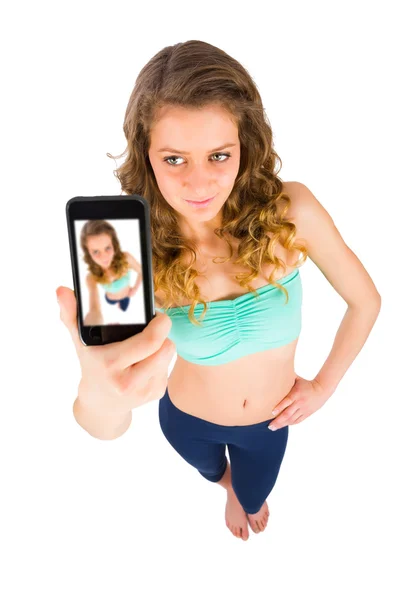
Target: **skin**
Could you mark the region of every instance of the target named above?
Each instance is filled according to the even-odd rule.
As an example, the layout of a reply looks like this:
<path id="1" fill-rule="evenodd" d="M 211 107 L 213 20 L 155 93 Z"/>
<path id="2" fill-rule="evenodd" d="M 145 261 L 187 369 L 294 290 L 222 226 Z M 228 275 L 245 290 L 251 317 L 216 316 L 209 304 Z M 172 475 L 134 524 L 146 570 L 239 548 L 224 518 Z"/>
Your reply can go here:
<path id="1" fill-rule="evenodd" d="M 222 207 L 232 190 L 239 170 L 240 160 L 240 143 L 237 126 L 223 109 L 216 106 L 196 111 L 173 107 L 164 107 L 159 115 L 161 119 L 157 123 L 152 132 L 149 150 L 149 158 L 160 191 L 167 202 L 177 212 L 180 229 L 185 236 L 195 241 L 204 253 L 214 255 L 216 248 L 216 237 L 213 230 L 221 224 Z M 258 514 L 248 516 L 240 504 L 232 487 L 229 465 L 219 484 L 227 490 L 227 501 L 225 515 L 226 524 L 235 536 L 247 540 L 249 536 L 247 521 L 256 533 L 265 529 L 269 513 L 268 507 L 265 501 Z M 216 196 L 210 206 L 199 210 L 186 203 L 184 199 L 197 200 Z M 218 154 L 209 152 L 220 147 L 224 144 L 235 144 L 218 150 Z M 165 146 L 179 151 L 158 151 Z M 232 154 L 229 160 L 223 153 L 225 152 Z M 162 159 L 172 156 L 176 157 L 166 161 Z M 171 164 L 184 165 L 171 167 Z"/>
<path id="2" fill-rule="evenodd" d="M 347 310 L 339 327 L 330 353 L 316 377 L 310 381 L 294 375 L 294 348 L 289 345 L 238 359 L 232 367 L 241 374 L 246 386 L 244 393 L 252 399 L 248 404 L 257 405 L 259 391 L 253 384 L 260 384 L 260 397 L 278 412 L 273 422 L 276 429 L 299 423 L 324 405 L 363 346 L 380 310 L 380 296 L 371 278 L 361 262 L 344 241 L 328 212 L 306 186 L 298 182 L 286 182 L 282 186 L 292 202 L 285 218 L 296 225 L 296 239 L 306 245 L 308 256 L 347 305 Z M 233 156 L 225 163 L 214 163 L 209 151 L 225 143 L 239 141 L 236 126 L 220 107 L 210 107 L 197 111 L 173 107 L 163 109 L 162 117 L 152 129 L 149 157 L 159 188 L 165 199 L 176 212 L 182 233 L 197 242 L 203 255 L 212 257 L 225 252 L 226 248 L 218 244 L 212 230 L 220 224 L 221 210 L 232 189 L 238 172 L 240 159 L 240 145 L 227 149 Z M 258 532 L 265 529 L 269 513 L 267 502 L 254 516 L 245 514 L 232 488 L 229 464 L 219 484 L 227 490 L 226 523 L 233 533 L 244 540 L 248 539 L 247 518 L 253 531 Z M 208 380 L 212 380 L 211 392 L 215 391 L 214 381 L 221 383 L 216 392 L 223 405 L 223 395 L 234 396 L 235 390 L 229 388 L 231 379 L 235 387 L 240 381 L 227 364 L 207 372 L 204 365 L 201 370 L 208 376 L 194 380 L 204 387 Z M 209 261 L 207 271 L 219 289 L 231 282 L 232 266 L 224 272 L 220 266 L 218 271 Z M 269 395 L 269 387 L 290 375 L 289 385 L 279 398 Z M 215 200 L 203 209 L 194 209 L 183 200 L 209 197 L 215 195 Z M 157 152 L 163 146 L 190 151 L 187 155 L 175 152 Z M 174 373 L 181 375 L 177 367 L 181 364 L 179 355 L 169 380 L 169 391 L 172 387 Z M 185 363 L 186 384 L 190 374 L 196 375 L 195 366 Z M 180 157 L 169 162 L 183 166 L 170 167 L 161 158 L 172 155 Z M 266 283 L 261 280 L 252 282 L 255 288 Z M 222 373 L 223 377 L 213 379 L 213 373 Z M 228 407 L 230 412 L 238 408 L 232 404 Z M 286 264 L 295 264 L 298 256 Z M 186 385 L 179 378 L 177 385 Z M 249 408 L 246 404 L 245 410 L 249 415 Z M 208 400 L 205 394 L 203 405 Z M 275 375 L 279 367 L 279 378 Z"/>
<path id="3" fill-rule="evenodd" d="M 112 280 L 116 276 L 110 269 L 114 253 L 111 237 L 105 233 L 100 234 L 87 237 L 87 247 L 91 257 L 95 263 L 99 265 Z M 108 298 L 116 300 L 121 299 L 135 294 L 142 280 L 141 269 L 140 265 L 130 253 L 126 252 L 125 254 L 128 260 L 129 267 L 139 273 L 133 287 L 127 286 L 115 293 L 107 292 Z M 89 286 L 89 304 L 91 308 L 84 320 L 85 324 L 90 322 L 90 324 L 98 323 L 102 323 L 103 319 L 101 314 L 97 286 Z"/>
<path id="4" fill-rule="evenodd" d="M 240 144 L 237 127 L 232 121 L 230 116 L 222 108 L 214 107 L 195 111 L 173 107 L 164 107 L 160 113 L 161 119 L 156 125 L 152 133 L 149 157 L 160 191 L 167 202 L 177 212 L 180 229 L 185 236 L 198 242 L 203 248 L 215 246 L 216 237 L 213 231 L 221 222 L 222 207 L 232 190 L 239 170 L 240 160 Z M 186 203 L 184 199 L 194 200 L 207 198 L 217 195 L 208 208 L 198 210 Z M 164 146 L 190 151 L 190 155 L 168 151 L 158 152 Z M 225 143 L 232 143 L 236 145 L 211 154 L 210 150 L 219 147 Z M 173 155 L 180 156 L 165 163 L 162 159 Z M 232 155 L 229 159 L 221 154 L 228 152 Z"/>

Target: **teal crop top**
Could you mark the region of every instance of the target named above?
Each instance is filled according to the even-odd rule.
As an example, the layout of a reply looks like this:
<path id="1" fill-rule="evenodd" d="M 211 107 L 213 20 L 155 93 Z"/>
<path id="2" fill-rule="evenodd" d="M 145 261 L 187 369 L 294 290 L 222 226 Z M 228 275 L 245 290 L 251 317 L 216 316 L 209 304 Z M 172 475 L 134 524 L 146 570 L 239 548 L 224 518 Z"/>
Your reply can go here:
<path id="1" fill-rule="evenodd" d="M 271 348 L 283 346 L 295 340 L 300 335 L 301 325 L 302 287 L 299 269 L 297 268 L 287 276 L 277 280 L 287 291 L 289 296 L 287 304 L 284 292 L 270 284 L 257 288 L 258 298 L 252 292 L 246 293 L 232 300 L 219 300 L 206 303 L 208 309 L 203 320 L 198 319 L 205 307 L 200 302 L 194 309 L 196 319 L 200 320 L 201 326 L 193 325 L 187 316 L 191 305 L 187 305 L 168 309 L 156 308 L 171 317 L 172 325 L 168 337 L 175 343 L 178 356 L 190 362 L 202 365 L 217 365 L 229 362 L 244 356 Z"/>
<path id="2" fill-rule="evenodd" d="M 119 279 L 116 280 L 108 284 L 99 284 L 107 291 L 112 292 L 116 292 L 122 289 L 130 284 L 130 274 L 132 271 L 132 269 L 129 269 L 127 273 Z"/>

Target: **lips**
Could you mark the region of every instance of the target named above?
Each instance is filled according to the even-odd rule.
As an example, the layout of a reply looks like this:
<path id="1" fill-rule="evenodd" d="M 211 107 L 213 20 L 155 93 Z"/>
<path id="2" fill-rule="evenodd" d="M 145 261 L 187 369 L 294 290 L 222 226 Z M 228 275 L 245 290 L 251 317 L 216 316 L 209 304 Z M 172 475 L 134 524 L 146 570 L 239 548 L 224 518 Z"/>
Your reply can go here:
<path id="1" fill-rule="evenodd" d="M 202 201 L 184 200 L 193 206 L 207 206 L 210 202 L 214 200 L 215 196 Z"/>
<path id="2" fill-rule="evenodd" d="M 213 197 L 211 197 L 201 200 L 197 200 L 185 199 L 186 201 L 194 203 L 202 203 L 207 201 L 213 199 Z"/>

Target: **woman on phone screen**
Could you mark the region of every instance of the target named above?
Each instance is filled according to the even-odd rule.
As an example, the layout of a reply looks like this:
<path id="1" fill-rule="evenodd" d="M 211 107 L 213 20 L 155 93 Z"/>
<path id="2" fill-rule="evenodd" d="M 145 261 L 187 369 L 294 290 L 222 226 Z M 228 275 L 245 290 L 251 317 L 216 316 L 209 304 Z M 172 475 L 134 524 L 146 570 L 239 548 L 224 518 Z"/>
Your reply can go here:
<path id="1" fill-rule="evenodd" d="M 211 44 L 194 40 L 161 49 L 140 71 L 128 104 L 123 128 L 128 141 L 126 160 L 115 172 L 125 194 L 140 194 L 149 202 L 151 217 L 154 287 L 156 308 L 167 313 L 173 323 L 168 337 L 176 344 L 177 358 L 159 407 L 160 427 L 171 446 L 208 481 L 220 484 L 227 492 L 225 522 L 234 535 L 247 541 L 249 535 L 248 523 L 254 532 L 264 531 L 270 514 L 266 500 L 276 482 L 288 440 L 289 425 L 298 424 L 325 404 L 365 341 L 379 311 L 379 294 L 363 265 L 344 242 L 331 217 L 304 183 L 283 181 L 277 176 L 279 158 L 274 148 L 272 131 L 256 86 L 246 69 L 229 55 Z M 332 352 L 313 381 L 300 378 L 294 371 L 295 352 L 301 328 L 302 288 L 300 269 L 309 256 L 349 306 Z M 369 319 L 358 318 L 361 311 L 368 313 Z"/>
<path id="2" fill-rule="evenodd" d="M 90 220 L 85 223 L 80 234 L 80 245 L 83 252 L 83 260 L 87 265 L 89 272 L 86 277 L 86 282 L 89 294 L 89 310 L 84 319 L 84 325 L 94 325 L 105 324 L 102 312 L 98 285 L 103 286 L 105 302 L 116 306 L 125 313 L 129 305 L 130 299 L 136 292 L 142 280 L 142 274 L 140 265 L 130 253 L 122 251 L 117 233 L 112 225 L 104 220 Z M 136 271 L 137 275 L 134 286 L 130 286 L 131 275 L 132 271 Z"/>

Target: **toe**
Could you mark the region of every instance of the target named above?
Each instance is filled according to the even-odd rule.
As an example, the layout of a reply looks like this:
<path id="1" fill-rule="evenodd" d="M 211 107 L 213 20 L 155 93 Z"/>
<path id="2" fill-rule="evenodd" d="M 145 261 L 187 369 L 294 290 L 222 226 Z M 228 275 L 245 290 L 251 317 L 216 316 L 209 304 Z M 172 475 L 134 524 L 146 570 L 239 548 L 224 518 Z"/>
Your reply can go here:
<path id="1" fill-rule="evenodd" d="M 255 520 L 249 518 L 249 522 L 252 530 L 255 534 L 256 533 L 258 532 L 258 527 L 255 521 Z"/>
<path id="2" fill-rule="evenodd" d="M 247 513 L 247 519 L 250 525 L 253 532 L 255 533 L 259 533 L 265 530 L 268 521 L 269 515 L 269 511 L 268 507 L 265 502 L 265 504 L 262 508 L 264 509 L 262 513 L 261 510 L 257 513 L 251 514 Z"/>
<path id="3" fill-rule="evenodd" d="M 249 515 L 247 515 L 248 521 L 253 532 L 256 533 L 256 528 L 255 524 L 252 519 L 251 519 Z"/>

